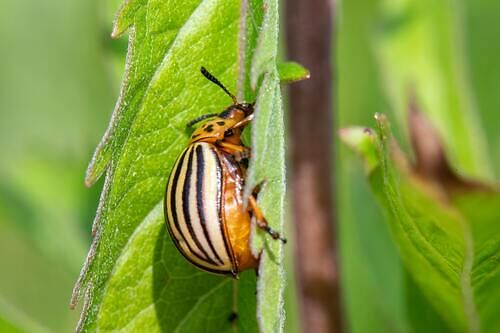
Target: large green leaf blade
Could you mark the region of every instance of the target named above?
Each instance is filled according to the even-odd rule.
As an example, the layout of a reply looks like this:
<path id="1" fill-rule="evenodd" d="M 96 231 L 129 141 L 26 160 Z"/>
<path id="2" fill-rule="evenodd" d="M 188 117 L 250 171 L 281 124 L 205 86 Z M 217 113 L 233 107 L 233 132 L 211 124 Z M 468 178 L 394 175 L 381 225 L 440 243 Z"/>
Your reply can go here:
<path id="1" fill-rule="evenodd" d="M 248 97 L 256 94 L 249 89 L 249 80 L 242 73 L 248 73 L 255 58 L 252 46 L 240 44 L 247 39 L 238 36 L 243 32 L 251 32 L 254 43 L 263 38 L 255 31 L 242 26 L 240 14 L 257 16 L 262 7 L 252 1 L 247 13 L 241 10 L 239 1 L 205 0 L 194 3 L 154 1 L 127 1 L 118 14 L 113 35 L 118 35 L 130 28 L 130 35 L 127 67 L 120 97 L 108 130 L 96 152 L 88 172 L 87 183 L 91 184 L 107 166 L 106 182 L 94 228 L 96 235 L 75 293 L 84 286 L 87 298 L 79 328 L 86 331 L 103 330 L 133 331 L 140 328 L 155 331 L 175 329 L 179 332 L 204 331 L 231 331 L 236 324 L 240 332 L 257 332 L 255 288 L 256 278 L 253 272 L 242 273 L 238 284 L 225 277 L 215 276 L 196 270 L 188 264 L 174 248 L 166 235 L 160 207 L 168 174 L 177 156 L 186 145 L 189 132 L 185 126 L 188 121 L 202 114 L 220 111 L 231 102 L 217 87 L 206 80 L 199 72 L 200 66 L 205 66 L 232 91 L 236 91 L 236 77 L 240 78 L 240 95 Z M 274 303 L 282 293 L 283 276 L 270 274 L 269 264 L 261 265 L 262 279 L 268 281 L 258 288 L 260 309 L 272 303 L 272 308 L 264 322 L 273 321 L 272 325 L 281 328 L 284 317 L 282 301 Z M 272 91 L 272 104 L 257 102 L 256 123 L 261 114 L 268 115 L 278 105 L 275 122 L 277 127 L 254 129 L 259 137 L 273 140 L 277 130 L 280 139 L 276 147 L 283 157 L 283 128 L 279 82 L 274 68 L 271 82 L 258 91 Z M 282 224 L 283 205 L 273 208 L 267 203 L 262 207 L 275 227 Z M 280 188 L 284 186 L 284 157 L 270 170 L 270 174 Z M 262 195 L 261 202 L 278 194 L 283 203 L 284 191 L 266 191 Z M 230 315 L 234 311 L 239 319 L 231 324 Z M 276 271 L 281 263 L 273 258 Z M 270 257 L 282 258 L 273 252 L 269 252 Z M 267 291 L 273 288 L 277 290 L 272 294 Z M 252 156 L 260 156 L 258 149 Z M 270 326 L 262 323 L 261 328 Z"/>
<path id="2" fill-rule="evenodd" d="M 162 203 L 160 203 L 149 214 L 133 234 L 117 263 L 107 289 L 99 315 L 98 324 L 98 331 L 136 331 L 159 332 L 165 331 L 186 332 L 232 332 L 231 314 L 237 310 L 233 302 L 233 281 L 228 278 L 207 274 L 185 263 L 185 259 L 179 255 L 174 245 L 170 240 L 164 224 Z M 254 317 L 255 309 L 238 314 L 244 318 L 248 316 Z M 243 275 L 242 279 L 252 278 L 252 276 Z"/>
<path id="3" fill-rule="evenodd" d="M 231 101 L 198 72 L 201 64 L 208 68 L 234 91 L 237 66 L 237 44 L 239 5 L 237 1 L 202 1 L 191 8 L 185 2 L 151 2 L 139 6 L 133 11 L 135 15 L 124 15 L 129 20 L 133 19 L 132 45 L 128 56 L 128 68 L 118 108 L 126 108 L 122 117 L 115 116 L 110 127 L 124 135 L 123 145 L 112 144 L 111 148 L 112 155 L 100 209 L 97 216 L 97 233 L 89 258 L 89 263 L 84 267 L 81 281 L 91 290 L 87 310 L 84 314 L 83 329 L 92 330 L 97 327 L 98 315 L 106 285 L 116 261 L 136 228 L 162 198 L 167 177 L 174 161 L 187 142 L 186 122 L 199 115 L 220 110 Z M 162 33 L 175 36 L 164 53 L 140 39 L 140 30 L 146 39 L 160 40 Z M 137 2 L 132 1 L 125 4 L 120 18 L 129 6 L 136 6 Z M 146 58 L 157 56 L 161 60 L 152 65 Z M 130 91 L 131 101 L 127 104 L 123 90 Z M 135 90 L 129 87 L 135 84 L 143 88 Z M 169 21 L 171 15 L 175 15 L 175 22 Z M 95 154 L 100 155 L 102 144 Z M 126 111 L 133 115 L 123 115 Z M 181 7 L 185 14 L 179 13 Z M 175 30 L 176 23 L 180 29 Z"/>

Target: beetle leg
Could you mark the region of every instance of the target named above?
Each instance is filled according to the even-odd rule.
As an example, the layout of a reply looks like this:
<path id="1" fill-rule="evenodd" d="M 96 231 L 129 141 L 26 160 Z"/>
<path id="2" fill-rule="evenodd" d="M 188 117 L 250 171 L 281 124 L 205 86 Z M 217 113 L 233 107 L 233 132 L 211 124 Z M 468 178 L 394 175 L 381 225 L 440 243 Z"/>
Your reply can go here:
<path id="1" fill-rule="evenodd" d="M 246 159 L 250 158 L 251 154 L 251 149 L 247 147 L 243 147 L 245 148 L 243 151 L 235 153 L 232 155 L 234 156 L 236 161 L 239 162 L 244 159 Z"/>
<path id="2" fill-rule="evenodd" d="M 240 145 L 232 144 L 227 142 L 221 141 L 217 143 L 219 147 L 220 147 L 225 151 L 233 155 L 236 161 L 241 161 L 242 159 L 249 158 L 251 153 L 251 148 Z"/>
<path id="3" fill-rule="evenodd" d="M 284 243 L 287 243 L 287 239 L 283 237 L 276 231 L 271 228 L 268 224 L 262 212 L 258 206 L 255 198 L 253 194 L 251 195 L 250 195 L 248 200 L 249 208 L 252 212 L 256 219 L 257 225 L 258 227 L 270 235 L 273 239 L 277 240 L 278 239 Z"/>

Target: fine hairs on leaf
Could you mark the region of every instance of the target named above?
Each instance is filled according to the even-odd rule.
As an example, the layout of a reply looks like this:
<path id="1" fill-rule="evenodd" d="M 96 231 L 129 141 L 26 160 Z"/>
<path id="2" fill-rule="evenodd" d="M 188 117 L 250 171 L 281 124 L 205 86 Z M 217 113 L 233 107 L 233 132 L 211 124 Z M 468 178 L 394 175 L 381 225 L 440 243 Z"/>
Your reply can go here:
<path id="1" fill-rule="evenodd" d="M 84 295 L 84 307 L 77 331 L 123 331 L 230 332 L 236 329 L 240 332 L 282 332 L 284 319 L 283 300 L 284 276 L 281 263 L 283 245 L 270 239 L 259 231 L 253 236 L 253 246 L 258 253 L 264 248 L 258 279 L 253 271 L 242 273 L 236 283 L 226 277 L 208 274 L 193 267 L 177 252 L 166 231 L 161 203 L 169 173 L 177 157 L 186 146 L 189 134 L 186 124 L 204 114 L 218 113 L 228 105 L 227 96 L 200 74 L 199 68 L 205 66 L 231 91 L 249 101 L 257 100 L 255 120 L 252 129 L 252 158 L 250 163 L 248 184 L 266 183 L 259 196 L 259 203 L 273 229 L 282 230 L 285 190 L 284 127 L 276 59 L 278 43 L 278 1 L 197 0 L 158 2 L 128 0 L 123 4 L 116 17 L 112 36 L 117 37 L 128 31 L 129 39 L 125 71 L 119 98 L 108 128 L 94 155 L 86 176 L 86 184 L 90 186 L 106 171 L 105 185 L 92 231 L 94 239 L 71 302 L 74 306 L 79 295 Z M 261 83 L 250 86 L 250 77 L 262 78 Z"/>

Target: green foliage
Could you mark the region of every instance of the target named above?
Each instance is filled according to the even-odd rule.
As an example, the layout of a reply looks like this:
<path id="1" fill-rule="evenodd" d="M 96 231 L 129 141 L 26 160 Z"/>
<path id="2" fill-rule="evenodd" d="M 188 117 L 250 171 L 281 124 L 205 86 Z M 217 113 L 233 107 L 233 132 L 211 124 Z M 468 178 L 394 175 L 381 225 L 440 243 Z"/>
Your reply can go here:
<path id="1" fill-rule="evenodd" d="M 256 118 L 252 127 L 252 157 L 249 168 L 246 186 L 247 196 L 253 188 L 260 184 L 264 185 L 258 200 L 271 227 L 277 230 L 284 230 L 285 199 L 286 191 L 285 158 L 284 119 L 281 97 L 280 84 L 277 69 L 277 61 L 279 26 L 278 22 L 278 1 L 264 1 L 263 5 L 266 10 L 263 20 L 262 29 L 253 58 L 253 63 L 251 69 L 251 81 L 253 86 L 258 78 L 265 74 L 258 96 L 256 107 Z M 252 246 L 255 253 L 262 251 L 258 283 L 257 306 L 259 325 L 261 332 L 282 332 L 284 324 L 284 307 L 283 303 L 284 283 L 285 278 L 283 268 L 283 244 L 262 235 L 258 238 L 254 237 Z"/>
<path id="2" fill-rule="evenodd" d="M 165 227 L 162 204 L 156 206 L 140 225 L 130 238 L 115 266 L 114 271 L 107 285 L 107 291 L 103 300 L 99 316 L 99 330 L 104 332 L 121 330 L 130 332 L 141 331 L 153 332 L 159 331 L 194 332 L 232 332 L 232 325 L 229 319 L 233 311 L 243 318 L 255 318 L 255 303 L 252 289 L 255 290 L 255 280 L 252 272 L 242 273 L 238 282 L 226 278 L 204 273 L 190 265 L 185 265 L 185 259 L 180 255 L 171 241 Z M 232 302 L 235 284 L 240 284 L 241 301 L 248 303 L 240 308 Z M 240 323 L 242 332 L 252 332 L 256 330 L 255 322 L 242 319 Z"/>
<path id="3" fill-rule="evenodd" d="M 267 73 L 262 84 L 262 88 L 257 100 L 256 109 L 258 116 L 255 120 L 252 129 L 252 142 L 253 154 L 248 175 L 246 189 L 249 191 L 262 182 L 263 188 L 259 195 L 259 203 L 272 228 L 283 231 L 284 221 L 285 196 L 286 192 L 285 183 L 285 173 L 284 128 L 279 79 L 275 69 L 272 73 Z M 285 278 L 282 264 L 283 260 L 283 244 L 268 237 L 261 232 L 261 237 L 254 237 L 252 246 L 255 253 L 263 251 L 260 260 L 257 301 L 258 316 L 261 332 L 282 332 L 284 323 L 283 296 Z M 262 136 L 258 133 L 268 133 Z"/>
<path id="4" fill-rule="evenodd" d="M 282 62 L 278 64 L 278 72 L 281 83 L 291 83 L 302 80 L 310 78 L 310 72 L 300 64 L 293 62 Z"/>
<path id="5" fill-rule="evenodd" d="M 428 301 L 446 324 L 449 330 L 456 332 L 492 332 L 499 324 L 499 318 L 494 314 L 499 305 L 500 275 L 498 268 L 498 259 L 500 244 L 498 221 L 500 217 L 500 195 L 496 192 L 475 190 L 461 191 L 451 195 L 451 201 L 431 183 L 419 177 L 408 168 L 408 163 L 394 147 L 388 123 L 383 115 L 377 117 L 377 133 L 359 128 L 343 129 L 343 140 L 363 156 L 367 167 L 367 174 L 372 189 L 386 213 L 389 227 L 402 259 L 412 278 L 417 284 Z"/>
<path id="6" fill-rule="evenodd" d="M 171 1 L 132 1 L 125 2 L 116 19 L 112 36 L 118 36 L 129 29 L 130 34 L 127 64 L 120 95 L 111 123 L 88 169 L 86 183 L 90 186 L 106 169 L 106 181 L 94 227 L 96 236 L 76 287 L 75 298 L 85 290 L 87 300 L 80 326 L 84 331 L 101 331 L 146 329 L 152 332 L 167 329 L 181 332 L 206 331 L 231 331 L 236 324 L 241 332 L 256 332 L 258 323 L 263 332 L 282 331 L 284 317 L 282 297 L 284 280 L 281 270 L 281 244 L 269 241 L 264 234 L 254 238 L 256 252 L 266 243 L 257 285 L 254 272 L 243 273 L 237 283 L 226 277 L 214 276 L 195 269 L 182 258 L 166 235 L 161 204 L 167 177 L 178 155 L 186 145 L 189 133 L 185 126 L 188 121 L 202 114 L 220 111 L 231 102 L 228 97 L 199 73 L 200 66 L 205 66 L 231 90 L 251 101 L 258 95 L 252 141 L 253 156 L 249 172 L 249 186 L 266 182 L 259 198 L 264 212 L 273 227 L 280 230 L 283 224 L 284 188 L 284 134 L 279 83 L 276 67 L 278 24 L 277 2 L 250 1 L 243 10 L 237 0 Z M 264 75 L 263 83 L 250 88 L 250 70 L 256 81 Z M 232 311 L 238 311 L 238 319 L 234 325 L 228 321 Z M 257 303 L 255 299 L 256 286 L 258 290 Z"/>

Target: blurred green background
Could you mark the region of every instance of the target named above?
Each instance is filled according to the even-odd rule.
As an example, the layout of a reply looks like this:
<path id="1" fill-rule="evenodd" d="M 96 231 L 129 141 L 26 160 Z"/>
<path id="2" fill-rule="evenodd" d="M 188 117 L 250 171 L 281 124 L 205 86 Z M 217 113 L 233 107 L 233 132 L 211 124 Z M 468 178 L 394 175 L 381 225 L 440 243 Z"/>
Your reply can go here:
<path id="1" fill-rule="evenodd" d="M 98 202 L 101 183 L 90 189 L 84 188 L 83 177 L 87 164 L 106 127 L 118 93 L 126 38 L 113 42 L 109 36 L 113 14 L 119 6 L 120 0 L 63 1 L 59 0 L 31 1 L 1 0 L 0 5 L 0 320 L 0 332 L 73 332 L 79 313 L 68 309 L 70 295 L 90 242 L 90 228 Z M 388 112 L 401 141 L 406 142 L 405 126 L 396 109 L 387 75 L 392 70 L 391 62 L 403 63 L 415 54 L 405 54 L 404 48 L 389 56 L 379 45 L 384 43 L 388 17 L 399 11 L 391 24 L 401 26 L 419 17 L 430 43 L 439 35 L 443 47 L 429 55 L 429 62 L 452 66 L 451 73 L 462 73 L 465 86 L 447 71 L 440 73 L 443 85 L 461 87 L 455 92 L 471 102 L 465 109 L 478 114 L 480 130 L 488 145 L 487 150 L 494 175 L 500 175 L 500 130 L 500 95 L 497 90 L 500 67 L 495 62 L 500 56 L 500 27 L 497 16 L 500 11 L 500 2 L 493 0 L 430 1 L 404 0 L 351 0 L 339 2 L 337 57 L 337 125 L 341 127 L 354 124 L 373 125 L 373 112 Z M 414 332 L 423 330 L 439 332 L 442 324 L 413 285 L 401 265 L 378 208 L 374 202 L 364 178 L 361 164 L 355 155 L 339 146 L 338 160 L 338 197 L 340 202 L 343 293 L 349 331 L 355 332 Z M 450 9 L 444 22 L 431 14 L 442 9 Z"/>
<path id="2" fill-rule="evenodd" d="M 341 2 L 338 26 L 337 62 L 338 78 L 337 92 L 339 111 L 337 118 L 339 127 L 358 125 L 374 127 L 373 113 L 382 111 L 388 115 L 397 139 L 409 155 L 405 113 L 408 87 L 415 88 L 423 110 L 439 130 L 447 148 L 461 149 L 461 140 L 479 143 L 471 148 L 480 154 L 484 149 L 485 163 L 476 166 L 478 170 L 492 170 L 483 173 L 467 170 L 451 156 L 453 166 L 466 175 L 492 180 L 500 176 L 500 133 L 497 128 L 500 123 L 500 96 L 498 92 L 500 69 L 496 61 L 500 56 L 500 27 L 497 16 L 500 11 L 500 2 L 487 0 L 350 0 Z M 378 207 L 374 201 L 365 178 L 362 165 L 357 156 L 343 146 L 339 146 L 338 194 L 340 211 L 343 290 L 349 330 L 355 332 L 444 332 L 448 330 L 416 286 L 402 266 Z M 473 120 L 459 131 L 452 126 L 464 113 Z M 448 108 L 435 108 L 436 104 Z"/>
<path id="3" fill-rule="evenodd" d="M 113 55 L 114 49 L 126 49 L 126 41 L 112 42 L 109 37 L 112 16 L 100 1 L 63 1 L 59 0 L 29 1 L 1 0 L 0 5 L 0 215 L 0 331 L 45 332 L 69 332 L 74 330 L 79 313 L 68 309 L 70 295 L 90 243 L 90 228 L 98 202 L 101 184 L 87 190 L 83 184 L 83 177 L 89 160 L 106 127 L 118 93 L 119 85 L 118 72 Z"/>

